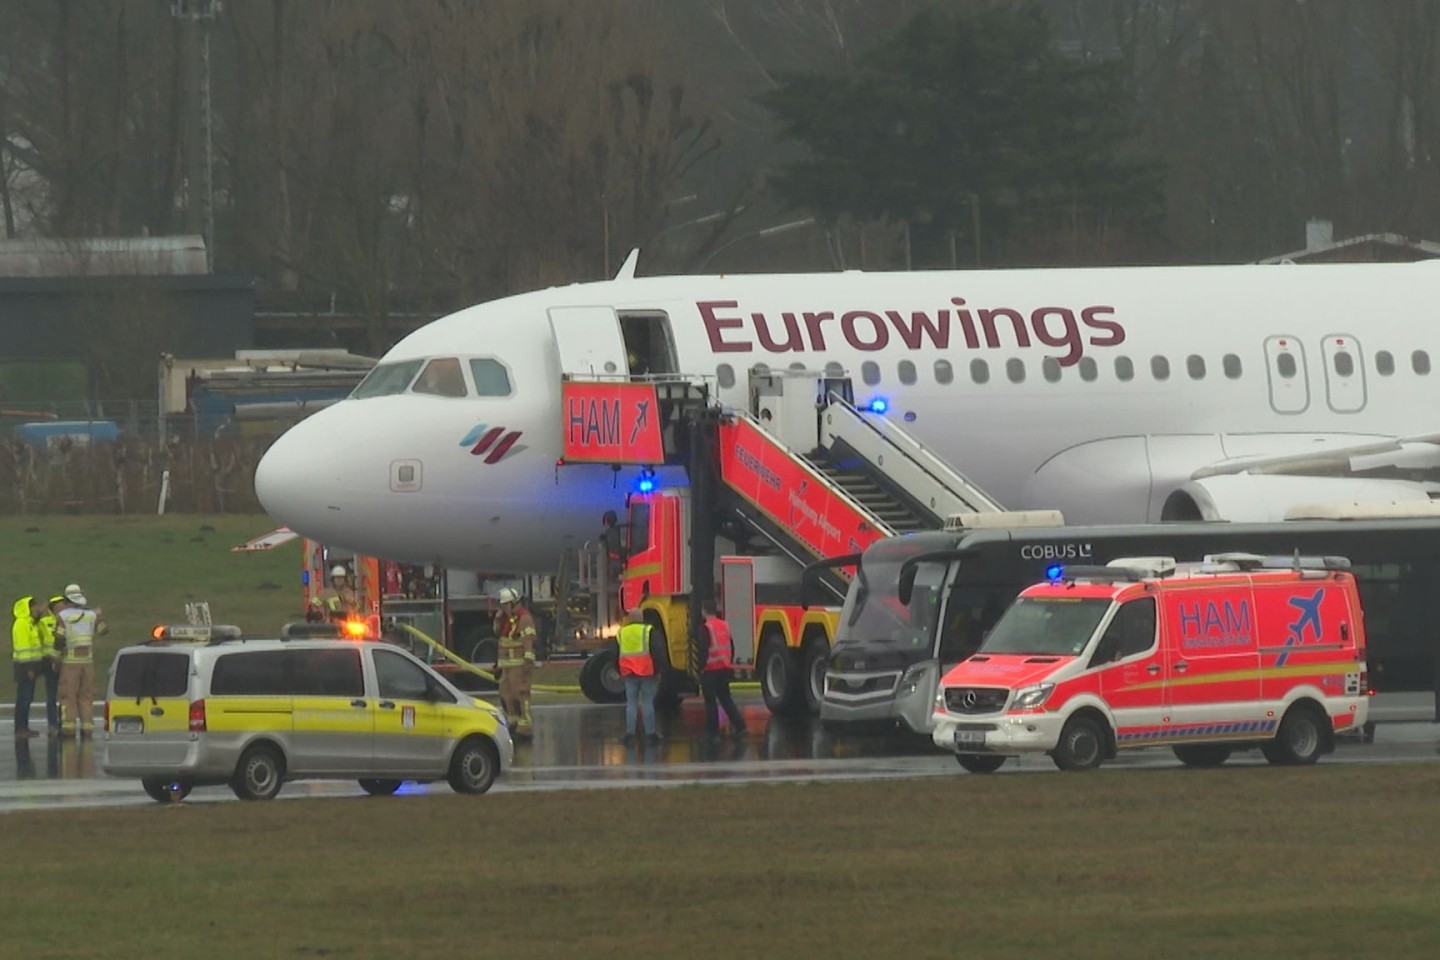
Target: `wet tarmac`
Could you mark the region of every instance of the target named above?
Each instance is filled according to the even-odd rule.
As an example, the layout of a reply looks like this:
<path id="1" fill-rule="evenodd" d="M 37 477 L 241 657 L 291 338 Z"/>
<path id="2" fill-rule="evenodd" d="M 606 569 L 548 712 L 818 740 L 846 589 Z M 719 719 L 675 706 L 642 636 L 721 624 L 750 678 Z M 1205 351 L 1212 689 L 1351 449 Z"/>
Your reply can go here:
<path id="1" fill-rule="evenodd" d="M 835 735 L 810 718 L 772 717 L 757 696 L 737 696 L 748 730 L 744 738 L 707 739 L 701 702 L 687 699 L 676 712 L 660 718 L 661 743 L 623 743 L 624 709 L 622 705 L 595 705 L 573 695 L 538 695 L 534 707 L 536 736 L 517 744 L 515 764 L 494 792 L 544 791 L 722 783 L 735 784 L 962 776 L 953 758 L 920 736 L 895 734 Z M 0 811 L 152 804 L 134 780 L 111 779 L 103 774 L 104 737 L 84 741 L 50 737 L 15 740 L 8 710 L 0 707 L 0 743 L 13 742 L 13 750 L 0 750 Z M 1373 743 L 1345 737 L 1326 762 L 1440 761 L 1440 724 L 1434 723 L 1434 700 L 1428 693 L 1377 696 L 1371 714 L 1377 721 Z M 286 784 L 281 798 L 364 795 L 353 781 L 308 781 Z M 1179 764 L 1169 750 L 1158 748 L 1126 752 L 1110 765 L 1127 768 L 1173 767 Z M 1052 761 L 1044 756 L 1007 761 L 1001 773 L 1054 772 Z M 195 789 L 190 801 L 228 801 L 234 796 L 226 786 Z M 439 783 L 403 787 L 405 793 L 450 793 Z M 1231 764 L 1264 764 L 1258 752 L 1237 753 Z"/>

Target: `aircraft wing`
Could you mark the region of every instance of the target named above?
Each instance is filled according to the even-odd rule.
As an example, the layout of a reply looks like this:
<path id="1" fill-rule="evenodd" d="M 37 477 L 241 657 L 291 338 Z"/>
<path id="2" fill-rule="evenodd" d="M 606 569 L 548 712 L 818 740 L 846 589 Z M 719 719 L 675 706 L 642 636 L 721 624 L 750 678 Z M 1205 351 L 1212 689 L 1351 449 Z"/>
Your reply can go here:
<path id="1" fill-rule="evenodd" d="M 299 538 L 299 534 L 292 531 L 287 527 L 281 527 L 268 533 L 250 540 L 231 548 L 233 552 L 249 552 L 266 551 Z"/>

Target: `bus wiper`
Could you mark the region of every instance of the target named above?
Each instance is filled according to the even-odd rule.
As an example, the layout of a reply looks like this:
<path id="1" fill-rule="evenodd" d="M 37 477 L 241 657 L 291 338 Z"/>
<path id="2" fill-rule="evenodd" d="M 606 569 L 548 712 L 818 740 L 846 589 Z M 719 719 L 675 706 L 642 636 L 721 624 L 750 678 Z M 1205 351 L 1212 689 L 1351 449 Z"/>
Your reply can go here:
<path id="1" fill-rule="evenodd" d="M 863 581 L 863 572 L 859 571 L 860 553 L 854 553 L 822 559 L 809 564 L 802 570 L 800 593 L 800 606 L 807 611 L 810 605 L 810 592 L 819 585 L 821 575 L 824 571 L 840 567 L 852 566 L 856 568 L 858 576 Z"/>

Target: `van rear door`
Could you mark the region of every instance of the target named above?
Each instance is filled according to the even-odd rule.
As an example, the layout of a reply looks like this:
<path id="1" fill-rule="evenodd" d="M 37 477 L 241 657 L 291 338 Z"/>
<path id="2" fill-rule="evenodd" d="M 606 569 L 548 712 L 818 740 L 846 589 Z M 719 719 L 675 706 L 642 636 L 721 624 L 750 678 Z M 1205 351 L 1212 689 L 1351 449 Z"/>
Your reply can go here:
<path id="1" fill-rule="evenodd" d="M 185 760 L 190 741 L 189 727 L 191 650 L 137 647 L 120 651 L 112 668 L 108 705 L 110 727 L 106 762 L 131 766 L 174 767 Z"/>

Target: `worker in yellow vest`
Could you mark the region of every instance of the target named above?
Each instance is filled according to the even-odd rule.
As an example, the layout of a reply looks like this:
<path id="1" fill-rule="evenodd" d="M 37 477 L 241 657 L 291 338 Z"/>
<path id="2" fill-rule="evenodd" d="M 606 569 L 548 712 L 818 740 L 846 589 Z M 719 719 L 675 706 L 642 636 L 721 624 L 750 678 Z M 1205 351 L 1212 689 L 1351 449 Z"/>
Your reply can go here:
<path id="1" fill-rule="evenodd" d="M 29 711 L 34 696 L 35 684 L 43 668 L 43 648 L 38 620 L 46 613 L 44 599 L 27 595 L 18 599 L 13 606 L 12 643 L 13 674 L 17 687 L 14 715 L 14 735 L 18 740 L 36 736 L 36 731 L 29 727 Z"/>
<path id="2" fill-rule="evenodd" d="M 521 601 L 518 591 L 506 586 L 499 593 L 500 611 L 495 620 L 494 627 L 498 640 L 497 671 L 499 675 L 499 691 L 502 704 L 517 736 L 530 736 L 533 728 L 530 710 L 531 690 L 536 660 L 534 649 L 537 634 L 533 618 Z"/>
<path id="3" fill-rule="evenodd" d="M 626 695 L 626 705 L 624 742 L 628 744 L 633 741 L 637 732 L 637 710 L 642 712 L 647 738 L 652 743 L 659 742 L 655 709 L 655 701 L 658 685 L 654 658 L 651 653 L 652 627 L 645 623 L 642 611 L 637 608 L 630 610 L 618 636 L 618 665 Z"/>
<path id="4" fill-rule="evenodd" d="M 58 735 L 61 727 L 58 700 L 60 677 L 60 653 L 63 648 L 63 628 L 59 625 L 58 616 L 66 604 L 64 596 L 52 596 L 47 603 L 47 612 L 37 621 L 41 636 L 43 669 L 40 677 L 45 681 L 47 732 L 50 736 Z"/>
<path id="5" fill-rule="evenodd" d="M 60 612 L 58 622 L 64 634 L 64 649 L 61 655 L 60 693 L 62 735 L 69 736 L 72 732 L 82 737 L 93 735 L 93 705 L 96 693 L 93 658 L 93 646 L 96 638 L 105 634 L 108 629 L 99 610 L 90 608 L 86 597 L 79 585 L 71 583 L 62 592 L 67 604 Z"/>

